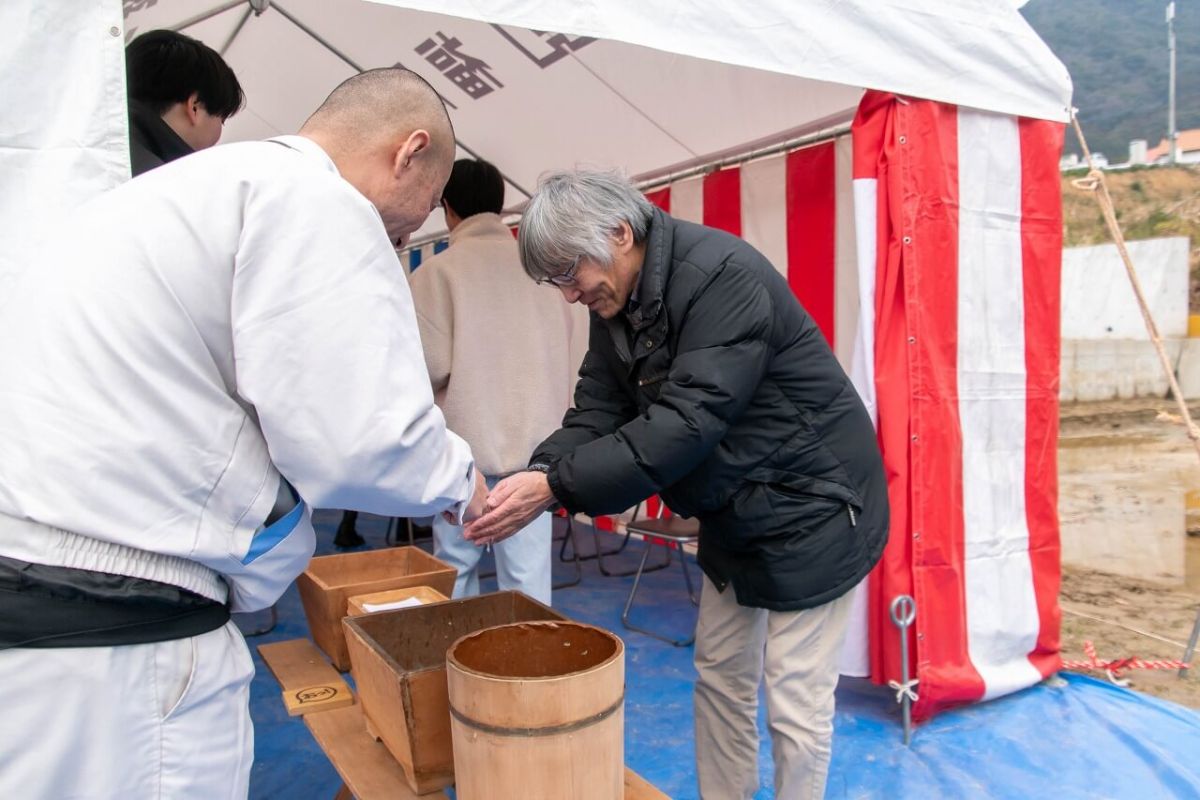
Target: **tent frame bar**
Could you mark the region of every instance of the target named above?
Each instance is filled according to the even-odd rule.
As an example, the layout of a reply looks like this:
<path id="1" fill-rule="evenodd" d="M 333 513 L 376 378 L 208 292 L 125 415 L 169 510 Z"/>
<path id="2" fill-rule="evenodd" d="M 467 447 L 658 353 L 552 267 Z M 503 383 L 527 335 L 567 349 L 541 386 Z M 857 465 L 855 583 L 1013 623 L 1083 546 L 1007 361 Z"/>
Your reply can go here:
<path id="1" fill-rule="evenodd" d="M 806 134 L 730 156 L 708 161 L 699 165 L 678 171 L 656 175 L 652 174 L 636 183 L 637 187 L 644 192 L 648 191 L 700 175 L 706 175 L 728 167 L 742 165 L 756 160 L 839 137 L 849 133 L 851 129 L 851 122 L 845 122 Z"/>
<path id="2" fill-rule="evenodd" d="M 810 145 L 835 139 L 851 132 L 851 122 L 844 122 L 802 135 L 733 155 L 707 161 L 699 165 L 678 171 L 655 175 L 635 182 L 636 188 L 645 192 L 696 176 L 709 174 L 727 167 L 740 165 Z M 399 252 L 403 254 L 446 238 L 447 232 L 426 235 L 411 241 Z M 510 224 L 519 218 L 524 208 L 524 204 L 502 211 Z"/>
<path id="3" fill-rule="evenodd" d="M 221 5 L 208 10 L 185 20 L 171 27 L 172 31 L 179 32 L 209 19 L 248 2 L 248 0 L 232 0 Z"/>
<path id="4" fill-rule="evenodd" d="M 366 72 L 365 68 L 355 62 L 316 32 L 310 28 L 284 9 L 279 3 L 275 2 L 271 6 L 293 24 L 317 42 L 354 69 L 359 73 Z M 531 193 L 502 171 L 500 176 L 527 198 L 531 198 Z M 466 145 L 456 136 L 455 141 L 456 145 L 473 158 L 477 160 L 483 160 L 474 150 Z"/>
<path id="5" fill-rule="evenodd" d="M 262 3 L 262 10 L 251 0 L 233 0 L 182 22 L 171 29 L 177 32 L 202 22 L 243 4 L 247 5 L 258 15 L 269 8 L 276 11 L 291 23 L 357 72 L 362 73 L 367 70 L 285 9 L 278 2 Z M 221 49 L 222 54 L 227 51 L 241 31 L 249 15 L 249 11 L 239 22 L 235 30 Z M 531 198 L 531 193 L 501 170 L 501 177 L 526 198 Z M 459 148 L 476 160 L 482 160 L 479 154 L 455 136 L 455 143 Z M 442 98 L 448 105 L 452 105 L 446 98 Z"/>
<path id="6" fill-rule="evenodd" d="M 240 33 L 254 11 L 253 7 L 248 6 L 234 29 L 218 52 L 223 57 Z"/>

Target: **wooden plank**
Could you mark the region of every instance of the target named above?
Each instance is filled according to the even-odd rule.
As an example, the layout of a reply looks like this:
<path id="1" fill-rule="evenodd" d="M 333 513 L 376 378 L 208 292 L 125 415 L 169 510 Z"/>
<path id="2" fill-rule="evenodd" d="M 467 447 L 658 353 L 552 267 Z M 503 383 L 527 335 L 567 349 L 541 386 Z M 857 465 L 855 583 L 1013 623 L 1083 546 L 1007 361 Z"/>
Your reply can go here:
<path id="1" fill-rule="evenodd" d="M 257 649 L 282 688 L 282 697 L 289 716 L 295 716 L 348 706 L 354 704 L 354 698 L 348 686 L 309 639 L 297 639 L 261 645 Z"/>
<path id="2" fill-rule="evenodd" d="M 353 795 L 358 800 L 446 800 L 447 795 L 441 791 L 420 795 L 415 794 L 408 784 L 402 769 L 383 744 L 376 741 L 367 733 L 360 704 L 317 714 L 305 715 L 304 720 L 318 744 Z"/>
<path id="3" fill-rule="evenodd" d="M 670 800 L 669 796 L 662 792 L 631 769 L 626 766 L 624 785 L 624 800 Z"/>

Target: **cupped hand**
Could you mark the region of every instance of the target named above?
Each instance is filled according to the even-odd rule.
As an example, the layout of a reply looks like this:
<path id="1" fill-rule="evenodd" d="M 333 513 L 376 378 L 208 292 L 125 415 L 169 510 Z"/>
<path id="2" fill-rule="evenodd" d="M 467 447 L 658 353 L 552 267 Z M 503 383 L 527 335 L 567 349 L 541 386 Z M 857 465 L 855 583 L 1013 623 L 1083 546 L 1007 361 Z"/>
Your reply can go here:
<path id="1" fill-rule="evenodd" d="M 529 471 L 515 474 L 499 482 L 486 499 L 485 513 L 465 528 L 464 535 L 468 540 L 479 546 L 496 543 L 511 536 L 523 528 L 539 514 L 544 512 L 554 500 L 546 475 L 537 471 Z"/>

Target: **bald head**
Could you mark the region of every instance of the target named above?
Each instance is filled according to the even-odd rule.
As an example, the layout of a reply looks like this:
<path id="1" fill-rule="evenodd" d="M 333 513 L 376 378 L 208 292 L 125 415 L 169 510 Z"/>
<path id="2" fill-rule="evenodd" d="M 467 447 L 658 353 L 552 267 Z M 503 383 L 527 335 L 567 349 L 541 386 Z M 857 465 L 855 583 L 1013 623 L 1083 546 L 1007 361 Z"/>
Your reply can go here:
<path id="1" fill-rule="evenodd" d="M 361 73 L 341 83 L 303 125 L 300 134 L 318 143 L 332 159 L 342 176 L 378 207 L 393 241 L 407 236 L 422 224 L 432 208 L 437 207 L 441 192 L 449 175 L 455 152 L 453 128 L 444 103 L 434 89 L 416 73 L 403 68 L 382 68 Z"/>
<path id="2" fill-rule="evenodd" d="M 416 129 L 426 129 L 432 134 L 445 134 L 435 137 L 437 147 L 446 146 L 453 140 L 453 130 L 445 105 L 434 89 L 417 73 L 401 68 L 382 68 L 370 70 L 349 78 L 338 86 L 304 124 L 300 132 L 303 136 L 315 133 L 336 136 L 344 147 L 364 146 L 377 139 L 406 135 Z"/>

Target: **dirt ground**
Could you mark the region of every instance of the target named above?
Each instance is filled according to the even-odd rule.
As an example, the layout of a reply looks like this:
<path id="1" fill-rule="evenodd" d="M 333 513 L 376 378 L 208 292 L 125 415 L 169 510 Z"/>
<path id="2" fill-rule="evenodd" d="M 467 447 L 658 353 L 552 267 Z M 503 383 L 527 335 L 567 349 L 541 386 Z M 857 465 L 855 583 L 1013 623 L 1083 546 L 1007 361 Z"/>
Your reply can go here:
<path id="1" fill-rule="evenodd" d="M 1092 641 L 1101 660 L 1134 656 L 1150 659 L 1180 659 L 1200 605 L 1200 509 L 1189 509 L 1185 550 L 1185 581 L 1163 582 L 1130 577 L 1065 564 L 1060 602 L 1063 610 L 1062 647 L 1063 659 L 1084 659 L 1083 642 Z M 1143 486 L 1127 480 L 1130 462 L 1160 463 L 1168 457 L 1190 464 L 1195 455 L 1182 426 L 1157 419 L 1160 412 L 1175 413 L 1171 400 L 1133 400 L 1063 405 L 1060 416 L 1060 484 L 1067 488 L 1077 478 L 1070 455 L 1082 449 L 1088 454 L 1087 482 L 1104 479 L 1104 471 L 1095 472 L 1095 459 L 1114 458 L 1113 470 L 1126 470 L 1123 479 L 1105 483 L 1099 492 L 1107 503 L 1137 506 Z M 1200 663 L 1182 680 L 1175 671 L 1132 670 L 1124 674 L 1133 689 L 1195 708 L 1200 708 Z M 1154 478 L 1185 481 L 1181 488 L 1190 489 L 1196 472 L 1177 468 Z M 1073 513 L 1069 492 L 1065 503 L 1059 503 L 1064 521 Z M 1200 406 L 1190 408 L 1195 420 L 1200 421 Z M 1103 673 L 1088 672 L 1093 676 L 1104 678 Z"/>
<path id="2" fill-rule="evenodd" d="M 1200 596 L 1193 591 L 1092 570 L 1067 566 L 1064 570 L 1060 604 L 1062 608 L 1062 654 L 1064 659 L 1085 659 L 1083 642 L 1092 641 L 1100 660 L 1109 660 L 1134 656 L 1146 659 L 1180 659 L 1200 604 Z M 1200 710 L 1200 663 L 1182 679 L 1174 670 L 1131 670 L 1122 676 L 1130 680 L 1130 688 Z M 1104 673 L 1084 672 L 1094 677 L 1104 678 Z"/>

